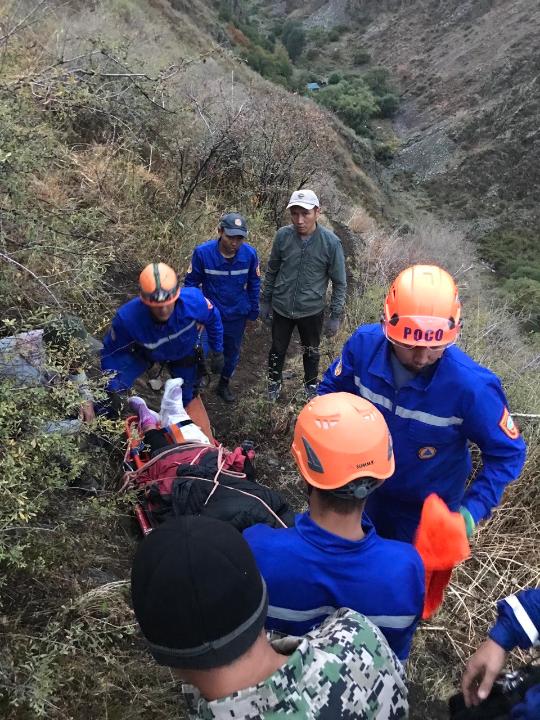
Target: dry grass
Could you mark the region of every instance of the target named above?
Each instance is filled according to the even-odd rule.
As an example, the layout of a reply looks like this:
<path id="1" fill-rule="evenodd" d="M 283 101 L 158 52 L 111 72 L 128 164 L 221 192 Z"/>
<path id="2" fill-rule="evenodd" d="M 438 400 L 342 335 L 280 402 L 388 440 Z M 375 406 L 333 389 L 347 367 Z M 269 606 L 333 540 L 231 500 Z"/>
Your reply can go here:
<path id="1" fill-rule="evenodd" d="M 364 208 L 356 206 L 358 207 L 353 208 L 351 215 L 347 223 L 348 227 L 355 233 L 362 234 L 373 234 L 376 228 L 374 220 Z"/>
<path id="2" fill-rule="evenodd" d="M 447 698 L 456 691 L 460 681 L 463 665 L 484 639 L 496 616 L 496 601 L 516 591 L 540 585 L 540 549 L 538 540 L 540 527 L 540 509 L 538 479 L 538 454 L 539 428 L 532 426 L 525 428 L 530 450 L 528 464 L 521 478 L 508 489 L 503 504 L 494 512 L 490 521 L 479 528 L 472 544 L 472 557 L 458 568 L 454 574 L 442 608 L 436 616 L 421 626 L 416 638 L 408 669 L 409 678 L 421 684 L 428 698 Z M 526 661 L 528 655 L 520 651 L 512 653 L 508 664 L 512 666 Z"/>

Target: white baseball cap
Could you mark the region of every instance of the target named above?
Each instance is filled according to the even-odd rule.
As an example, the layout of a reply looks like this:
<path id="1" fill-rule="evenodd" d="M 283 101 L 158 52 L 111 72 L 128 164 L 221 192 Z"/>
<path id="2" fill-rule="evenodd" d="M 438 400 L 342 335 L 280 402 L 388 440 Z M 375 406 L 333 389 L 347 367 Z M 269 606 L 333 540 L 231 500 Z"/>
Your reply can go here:
<path id="1" fill-rule="evenodd" d="M 315 207 L 320 207 L 319 199 L 313 191 L 309 189 L 302 189 L 294 192 L 291 196 L 287 209 L 293 206 L 298 206 L 309 210 Z"/>

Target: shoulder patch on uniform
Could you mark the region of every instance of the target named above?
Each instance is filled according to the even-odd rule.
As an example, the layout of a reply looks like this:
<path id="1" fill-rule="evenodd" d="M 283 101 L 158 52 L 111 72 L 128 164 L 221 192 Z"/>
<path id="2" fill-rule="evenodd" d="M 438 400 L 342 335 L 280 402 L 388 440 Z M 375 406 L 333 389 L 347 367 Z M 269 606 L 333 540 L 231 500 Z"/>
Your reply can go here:
<path id="1" fill-rule="evenodd" d="M 213 309 L 213 305 L 211 301 L 207 298 L 205 296 L 206 303 L 209 310 L 211 310 Z"/>
<path id="2" fill-rule="evenodd" d="M 340 356 L 338 363 L 335 368 L 334 372 L 334 376 L 337 376 L 341 375 L 342 371 L 342 357 Z"/>
<path id="3" fill-rule="evenodd" d="M 514 440 L 520 436 L 520 433 L 508 409 L 505 407 L 500 421 L 499 422 L 499 426 L 504 433 L 510 438 Z"/>
<path id="4" fill-rule="evenodd" d="M 191 261 L 188 268 L 187 271 L 188 274 L 192 272 L 192 264 Z"/>
<path id="5" fill-rule="evenodd" d="M 260 266 L 261 265 L 257 264 L 256 270 L 256 274 L 259 278 L 261 276 L 260 267 Z"/>
<path id="6" fill-rule="evenodd" d="M 432 446 L 426 446 L 418 449 L 418 455 L 419 459 L 423 460 L 427 460 L 433 458 L 437 453 L 437 449 Z"/>

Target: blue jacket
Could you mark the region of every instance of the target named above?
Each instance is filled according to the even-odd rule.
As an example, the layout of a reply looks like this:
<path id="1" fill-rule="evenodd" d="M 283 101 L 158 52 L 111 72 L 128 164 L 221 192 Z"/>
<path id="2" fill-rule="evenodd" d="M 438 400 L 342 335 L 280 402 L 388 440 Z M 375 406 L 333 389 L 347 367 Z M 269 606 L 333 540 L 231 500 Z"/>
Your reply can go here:
<path id="1" fill-rule="evenodd" d="M 540 645 L 540 589 L 531 589 L 509 596 L 498 603 L 498 618 L 496 623 L 489 633 L 490 638 L 507 651 L 511 650 L 517 646 L 524 649 Z M 535 685 L 528 690 L 522 702 L 512 708 L 511 714 L 512 720 L 538 720 L 540 716 L 540 685 Z"/>
<path id="2" fill-rule="evenodd" d="M 476 363 L 456 346 L 448 347 L 430 373 L 417 375 L 398 391 L 395 387 L 390 358 L 391 347 L 378 323 L 359 327 L 344 345 L 341 356 L 327 370 L 318 390 L 319 394 L 341 391 L 355 393 L 373 402 L 384 415 L 393 438 L 396 467 L 395 473 L 373 495 L 374 499 L 388 498 L 388 503 L 400 509 L 407 507 L 415 508 L 418 516 L 424 499 L 435 491 L 454 511 L 462 504 L 467 508 L 476 522 L 488 517 L 493 507 L 497 505 L 507 484 L 519 476 L 525 459 L 526 447 L 508 412 L 506 399 L 499 380 L 492 372 Z M 469 440 L 477 444 L 481 452 L 483 466 L 466 493 L 465 484 L 471 470 L 471 457 L 468 445 Z"/>
<path id="3" fill-rule="evenodd" d="M 200 290 L 193 288 L 183 288 L 170 318 L 163 324 L 154 320 L 148 307 L 137 297 L 120 307 L 112 321 L 111 328 L 103 340 L 104 345 L 101 355 L 101 363 L 103 371 L 113 371 L 117 374 L 109 383 L 108 390 L 115 392 L 128 389 L 137 375 L 144 371 L 146 364 L 154 362 L 173 362 L 193 355 L 199 337 L 200 325 L 205 325 L 211 350 L 223 352 L 223 328 L 219 312 L 215 306 L 205 298 Z"/>
<path id="4" fill-rule="evenodd" d="M 527 649 L 533 645 L 540 645 L 540 589 L 529 589 L 510 596 L 498 602 L 498 620 L 488 635 L 507 652 L 518 646 L 522 649 Z"/>
<path id="5" fill-rule="evenodd" d="M 244 242 L 239 248 L 234 258 L 227 260 L 218 250 L 219 240 L 213 239 L 195 248 L 190 267 L 184 281 L 185 287 L 201 287 L 203 292 L 218 308 L 224 321 L 246 317 L 251 320 L 256 320 L 259 313 L 260 270 L 256 249 Z"/>
<path id="6" fill-rule="evenodd" d="M 246 529 L 243 533 L 253 552 L 269 593 L 267 628 L 294 635 L 302 635 L 318 625 L 338 608 L 347 607 L 366 615 L 381 629 L 395 653 L 402 660 L 408 656 L 414 632 L 422 611 L 424 596 L 424 568 L 419 555 L 410 544 L 380 538 L 367 519 L 362 520 L 366 535 L 361 541 L 352 541 L 335 535 L 325 530 L 312 521 L 308 512 L 296 516 L 294 528 L 274 529 L 259 524 Z"/>

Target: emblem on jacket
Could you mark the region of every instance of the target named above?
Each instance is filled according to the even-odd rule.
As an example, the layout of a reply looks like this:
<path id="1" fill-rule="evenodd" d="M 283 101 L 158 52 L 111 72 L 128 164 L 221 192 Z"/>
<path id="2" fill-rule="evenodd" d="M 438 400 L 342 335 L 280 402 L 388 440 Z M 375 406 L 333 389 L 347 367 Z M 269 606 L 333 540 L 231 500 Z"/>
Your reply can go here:
<path id="1" fill-rule="evenodd" d="M 428 460 L 432 458 L 436 455 L 437 451 L 436 447 L 430 446 L 426 446 L 418 449 L 418 455 L 419 459 L 424 460 Z"/>
<path id="2" fill-rule="evenodd" d="M 334 374 L 337 378 L 337 376 L 341 375 L 342 369 L 342 358 L 340 357 L 339 361 L 334 371 Z"/>
<path id="3" fill-rule="evenodd" d="M 509 437 L 514 440 L 518 438 L 520 434 L 518 429 L 514 422 L 514 421 L 507 408 L 505 407 L 500 421 L 499 426 L 504 433 Z"/>

